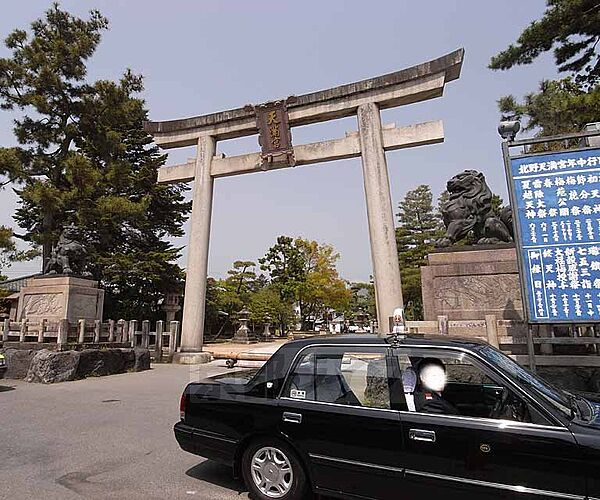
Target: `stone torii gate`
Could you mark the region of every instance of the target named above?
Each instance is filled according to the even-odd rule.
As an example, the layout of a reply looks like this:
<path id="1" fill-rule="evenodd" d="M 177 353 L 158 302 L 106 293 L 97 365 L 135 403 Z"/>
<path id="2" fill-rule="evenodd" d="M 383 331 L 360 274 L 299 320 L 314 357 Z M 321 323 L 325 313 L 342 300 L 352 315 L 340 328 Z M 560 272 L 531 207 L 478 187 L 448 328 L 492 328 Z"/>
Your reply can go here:
<path id="1" fill-rule="evenodd" d="M 176 360 L 181 363 L 194 363 L 202 360 L 207 271 L 214 179 L 224 177 L 293 166 L 305 165 L 361 156 L 362 163 L 379 327 L 380 334 L 389 334 L 391 317 L 394 309 L 403 305 L 400 274 L 395 237 L 393 213 L 385 151 L 444 142 L 443 124 L 440 120 L 405 127 L 381 126 L 380 110 L 418 102 L 442 96 L 445 84 L 459 78 L 465 49 L 460 49 L 437 59 L 386 75 L 255 107 L 251 106 L 185 119 L 145 123 L 146 130 L 153 135 L 156 143 L 164 149 L 197 145 L 197 156 L 182 165 L 160 167 L 157 182 L 168 183 L 195 181 L 193 196 L 181 343 L 181 347 Z M 316 143 L 292 146 L 290 131 L 292 127 L 337 119 L 357 114 L 359 131 L 347 133 L 346 137 Z M 228 157 L 216 153 L 217 141 L 259 134 L 263 152 Z"/>

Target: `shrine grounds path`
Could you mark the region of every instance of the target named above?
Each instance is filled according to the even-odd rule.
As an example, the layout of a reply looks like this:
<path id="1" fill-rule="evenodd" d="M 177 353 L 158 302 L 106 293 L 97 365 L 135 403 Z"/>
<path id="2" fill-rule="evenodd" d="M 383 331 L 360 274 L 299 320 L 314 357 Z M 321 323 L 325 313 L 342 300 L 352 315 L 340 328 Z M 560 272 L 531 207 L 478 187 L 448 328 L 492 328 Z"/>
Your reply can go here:
<path id="1" fill-rule="evenodd" d="M 232 478 L 230 469 L 181 451 L 173 437 L 172 426 L 179 418 L 179 399 L 183 387 L 190 381 L 226 371 L 223 360 L 205 365 L 190 366 L 176 365 L 154 365 L 151 371 L 110 376 L 45 386 L 10 380 L 0 380 L 0 498 L 58 500 L 89 498 L 98 499 L 248 499 L 243 483 Z M 242 367 L 256 363 L 244 362 Z"/>

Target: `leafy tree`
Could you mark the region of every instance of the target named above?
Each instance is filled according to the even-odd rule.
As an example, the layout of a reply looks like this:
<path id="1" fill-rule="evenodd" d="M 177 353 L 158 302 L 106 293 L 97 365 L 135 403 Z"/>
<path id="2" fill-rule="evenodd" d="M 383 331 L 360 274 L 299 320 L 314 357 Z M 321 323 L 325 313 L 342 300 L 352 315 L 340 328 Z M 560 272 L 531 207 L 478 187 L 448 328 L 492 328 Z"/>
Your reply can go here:
<path id="1" fill-rule="evenodd" d="M 290 304 L 296 301 L 300 310 L 300 319 L 303 328 L 308 328 L 328 308 L 343 308 L 349 300 L 350 296 L 343 281 L 339 276 L 335 267 L 339 256 L 330 245 L 320 245 L 316 242 L 299 238 L 295 239 L 285 236 L 279 236 L 275 245 L 270 248 L 265 256 L 259 260 L 262 270 L 268 272 L 272 284 L 279 293 L 280 302 Z M 281 323 L 282 332 L 287 328 L 287 324 Z"/>
<path id="2" fill-rule="evenodd" d="M 320 245 L 315 241 L 304 240 L 300 238 L 295 241 L 295 245 L 301 250 L 304 261 L 305 278 L 298 288 L 296 300 L 300 306 L 302 329 L 314 329 L 315 321 L 324 315 L 328 309 L 342 310 L 349 305 L 351 294 L 344 281 L 340 278 L 336 268 L 336 263 L 339 259 L 339 255 L 331 245 Z"/>
<path id="3" fill-rule="evenodd" d="M 422 305 L 420 267 L 426 264 L 426 257 L 433 249 L 433 242 L 441 236 L 439 216 L 433 208 L 433 198 L 430 187 L 426 185 L 420 185 L 415 189 L 408 192 L 398 208 L 398 226 L 396 230 L 396 238 L 398 250 L 398 254 L 402 277 L 403 294 L 407 318 L 416 320 L 422 318 Z"/>
<path id="4" fill-rule="evenodd" d="M 529 64 L 541 54 L 554 49 L 554 57 L 559 71 L 576 74 L 576 83 L 585 86 L 593 86 L 600 82 L 600 60 L 597 47 L 600 40 L 600 5 L 597 0 L 547 0 L 547 8 L 542 18 L 531 23 L 522 33 L 515 44 L 511 44 L 508 48 L 491 59 L 490 69 L 509 69 L 516 65 Z"/>
<path id="5" fill-rule="evenodd" d="M 255 323 L 260 324 L 264 324 L 267 316 L 271 318 L 272 323 L 279 325 L 289 325 L 294 319 L 294 311 L 290 303 L 281 300 L 279 290 L 274 285 L 268 285 L 261 288 L 251 295 L 249 309 L 251 313 L 251 320 Z"/>
<path id="6" fill-rule="evenodd" d="M 14 218 L 26 231 L 22 238 L 42 245 L 45 258 L 65 225 L 75 223 L 80 229 L 91 257 L 89 269 L 106 289 L 106 311 L 114 317 L 157 317 L 160 313 L 158 303 L 164 295 L 181 287 L 183 272 L 176 263 L 180 251 L 165 240 L 170 237 L 183 235 L 182 226 L 190 207 L 183 197 L 185 187 L 156 184 L 158 167 L 164 164 L 165 158 L 142 127 L 147 115 L 143 101 L 135 96 L 143 90 L 142 78 L 127 71 L 119 82 L 101 80 L 93 83 L 86 82 L 87 61 L 93 53 L 108 22 L 95 10 L 87 21 L 76 18 L 54 5 L 44 17 L 32 24 L 32 34 L 17 29 L 6 40 L 7 47 L 12 50 L 12 58 L 0 59 L 0 101 L 4 109 L 18 109 L 23 117 L 15 121 L 15 133 L 20 147 L 0 150 L 0 169 L 10 180 L 18 181 L 19 207 Z"/>
<path id="7" fill-rule="evenodd" d="M 349 303 L 347 308 L 344 312 L 347 318 L 355 318 L 358 313 L 362 311 L 370 317 L 375 319 L 377 315 L 376 308 L 376 303 L 374 286 L 372 283 L 354 282 L 349 284 L 349 289 L 351 294 Z"/>

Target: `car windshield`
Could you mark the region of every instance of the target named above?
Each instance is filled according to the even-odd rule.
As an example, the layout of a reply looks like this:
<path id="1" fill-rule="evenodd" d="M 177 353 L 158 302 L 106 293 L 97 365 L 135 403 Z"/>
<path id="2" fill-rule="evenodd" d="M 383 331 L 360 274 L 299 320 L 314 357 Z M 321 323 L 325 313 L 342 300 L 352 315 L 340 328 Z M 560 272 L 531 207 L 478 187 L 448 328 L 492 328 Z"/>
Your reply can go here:
<path id="1" fill-rule="evenodd" d="M 568 416 L 571 415 L 571 405 L 568 395 L 563 391 L 540 379 L 535 376 L 512 359 L 503 353 L 489 346 L 482 346 L 477 350 L 485 359 L 495 365 L 517 382 L 524 385 L 532 389 L 543 397 L 557 409 Z"/>

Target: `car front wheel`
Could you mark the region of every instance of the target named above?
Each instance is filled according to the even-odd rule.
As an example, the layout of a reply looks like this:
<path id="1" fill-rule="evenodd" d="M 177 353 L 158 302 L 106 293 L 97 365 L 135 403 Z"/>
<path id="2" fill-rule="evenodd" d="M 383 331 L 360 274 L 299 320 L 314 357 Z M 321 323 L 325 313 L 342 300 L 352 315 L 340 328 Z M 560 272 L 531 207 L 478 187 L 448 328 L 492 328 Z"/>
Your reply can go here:
<path id="1" fill-rule="evenodd" d="M 242 471 L 245 483 L 250 492 L 252 498 L 263 500 L 273 499 L 288 500 L 298 500 L 305 499 L 310 497 L 306 475 L 294 451 L 288 445 L 278 440 L 262 439 L 254 442 L 245 450 L 242 460 Z"/>

